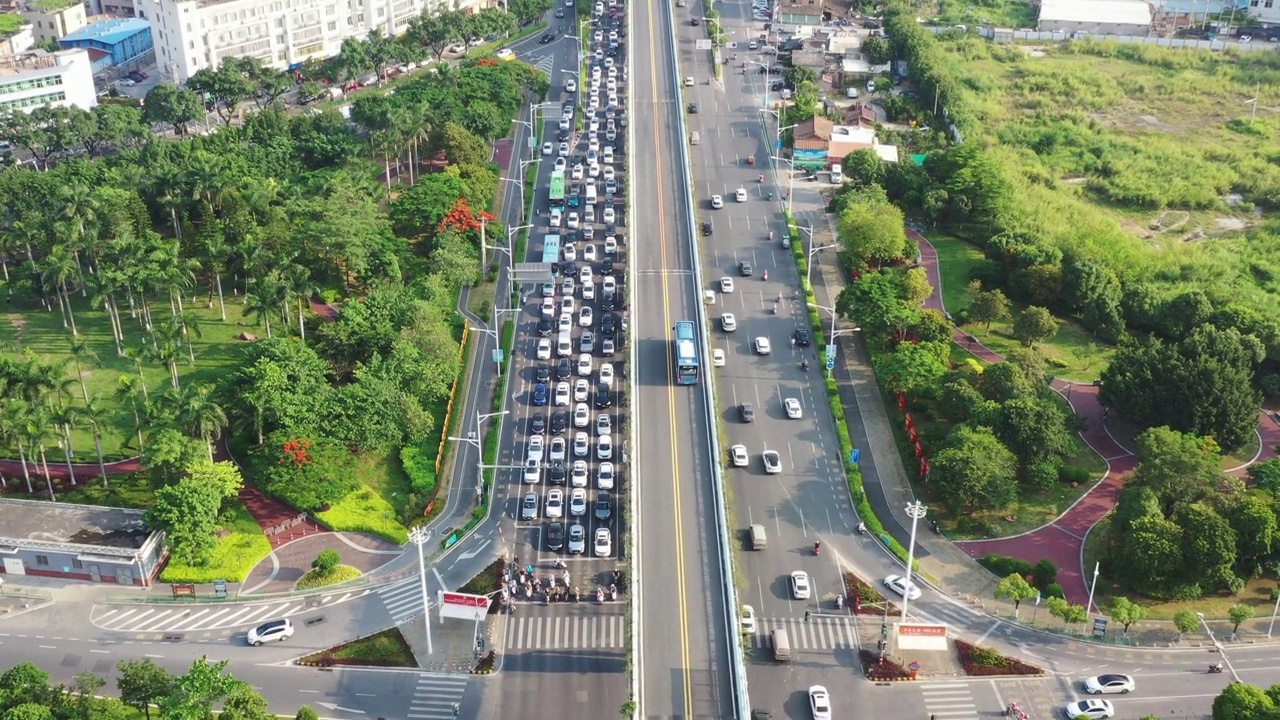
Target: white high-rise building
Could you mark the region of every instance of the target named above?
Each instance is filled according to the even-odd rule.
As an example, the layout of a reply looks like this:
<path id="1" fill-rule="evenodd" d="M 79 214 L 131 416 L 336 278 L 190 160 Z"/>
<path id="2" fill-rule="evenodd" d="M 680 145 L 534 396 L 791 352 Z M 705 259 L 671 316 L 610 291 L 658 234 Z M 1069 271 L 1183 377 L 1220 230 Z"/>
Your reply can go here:
<path id="1" fill-rule="evenodd" d="M 343 41 L 348 38 L 362 39 L 375 27 L 391 37 L 403 33 L 411 20 L 428 8 L 437 10 L 468 5 L 472 3 L 446 0 L 135 0 L 139 15 L 151 21 L 157 67 L 162 76 L 180 83 L 202 68 L 216 68 L 225 57 L 257 57 L 268 65 L 282 69 L 307 60 L 327 58 L 338 54 Z"/>
<path id="2" fill-rule="evenodd" d="M 89 54 L 83 48 L 49 53 L 42 50 L 36 50 L 0 56 L 0 109 L 30 112 L 36 108 L 48 105 L 92 109 L 97 103 Z"/>

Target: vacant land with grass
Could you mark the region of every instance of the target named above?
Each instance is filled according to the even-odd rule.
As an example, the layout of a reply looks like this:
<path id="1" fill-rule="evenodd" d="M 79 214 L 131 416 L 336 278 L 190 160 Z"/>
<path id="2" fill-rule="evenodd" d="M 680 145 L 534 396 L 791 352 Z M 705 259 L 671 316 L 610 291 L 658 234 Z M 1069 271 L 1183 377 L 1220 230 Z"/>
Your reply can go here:
<path id="1" fill-rule="evenodd" d="M 1272 313 L 1280 312 L 1280 223 L 1266 214 L 1280 202 L 1280 121 L 1274 88 L 1280 87 L 1280 57 L 1275 53 L 1211 53 L 1089 41 L 1058 44 L 1007 45 L 952 33 L 942 41 L 960 85 L 950 108 L 966 141 L 988 147 L 1015 182 L 1013 216 L 1066 253 L 1077 251 L 1106 261 L 1125 281 L 1143 280 L 1174 288 L 1198 287 Z"/>

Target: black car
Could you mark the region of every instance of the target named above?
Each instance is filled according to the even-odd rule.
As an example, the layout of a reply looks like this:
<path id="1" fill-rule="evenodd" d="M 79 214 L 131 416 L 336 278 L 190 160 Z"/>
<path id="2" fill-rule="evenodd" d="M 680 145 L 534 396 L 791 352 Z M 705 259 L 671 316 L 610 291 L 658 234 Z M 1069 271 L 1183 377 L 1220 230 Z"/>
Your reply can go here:
<path id="1" fill-rule="evenodd" d="M 548 471 L 549 483 L 555 485 L 564 485 L 568 474 L 568 469 L 564 462 L 556 461 L 549 464 Z"/>
<path id="2" fill-rule="evenodd" d="M 565 538 L 565 528 L 563 523 L 559 522 L 553 522 L 548 525 L 546 535 L 548 550 L 558 550 L 563 547 Z"/>
<path id="3" fill-rule="evenodd" d="M 742 403 L 739 407 L 739 415 L 742 422 L 747 423 L 754 422 L 755 417 L 755 413 L 753 405 L 749 403 Z"/>
<path id="4" fill-rule="evenodd" d="M 540 44 L 547 44 L 555 40 L 555 33 L 545 33 L 539 40 Z"/>
<path id="5" fill-rule="evenodd" d="M 701 23 L 701 19 L 697 17 L 693 17 L 690 22 L 692 26 L 699 26 Z"/>
<path id="6" fill-rule="evenodd" d="M 567 429 L 569 424 L 569 415 L 568 411 L 558 411 L 553 413 L 550 427 L 552 435 L 563 435 Z"/>
<path id="7" fill-rule="evenodd" d="M 878 20 L 868 19 L 863 22 L 863 27 L 867 29 L 881 29 L 881 24 Z"/>
<path id="8" fill-rule="evenodd" d="M 803 347 L 809 347 L 813 343 L 809 332 L 805 328 L 797 327 L 793 334 L 796 345 Z"/>
<path id="9" fill-rule="evenodd" d="M 600 520 L 606 520 L 610 518 L 612 513 L 612 505 L 610 493 L 605 491 L 598 492 L 594 507 L 594 513 L 596 518 Z"/>
<path id="10" fill-rule="evenodd" d="M 607 293 L 602 295 L 600 302 L 600 309 L 605 312 L 611 312 L 615 307 L 615 293 Z"/>
<path id="11" fill-rule="evenodd" d="M 614 275 L 614 260 L 610 257 L 606 257 L 601 262 L 600 270 L 603 275 L 610 276 Z"/>
<path id="12" fill-rule="evenodd" d="M 569 358 L 561 358 L 558 363 L 556 371 L 557 380 L 566 380 L 572 375 L 572 364 Z"/>
<path id="13" fill-rule="evenodd" d="M 782 81 L 776 81 L 771 84 L 770 89 L 771 91 L 776 92 L 783 90 L 786 84 Z"/>
<path id="14" fill-rule="evenodd" d="M 559 130 L 557 135 L 558 141 L 563 142 L 567 141 L 569 138 L 569 131 L 565 130 Z"/>
<path id="15" fill-rule="evenodd" d="M 744 277 L 751 277 L 753 274 L 753 269 L 750 263 L 745 261 L 741 261 L 738 266 L 740 274 Z"/>
<path id="16" fill-rule="evenodd" d="M 612 392 L 610 386 L 602 382 L 598 382 L 596 387 L 595 396 L 595 404 L 597 408 L 602 409 L 612 406 Z"/>
<path id="17" fill-rule="evenodd" d="M 713 231 L 713 226 L 712 222 L 708 220 L 701 223 L 701 234 L 704 236 L 710 236 Z"/>
<path id="18" fill-rule="evenodd" d="M 536 413 L 530 419 L 529 433 L 533 435 L 540 435 L 545 433 L 547 425 L 547 420 L 545 415 L 541 413 Z"/>
<path id="19" fill-rule="evenodd" d="M 575 263 L 571 261 L 567 261 L 563 263 L 562 268 L 565 276 L 574 277 L 578 276 L 577 268 Z M 555 267 L 553 264 L 552 268 L 554 273 Z"/>
<path id="20" fill-rule="evenodd" d="M 610 313 L 603 315 L 600 322 L 600 329 L 602 334 L 606 335 L 610 335 L 615 331 L 617 323 L 616 316 Z"/>
<path id="21" fill-rule="evenodd" d="M 544 363 L 540 363 L 537 367 L 536 372 L 536 382 L 542 384 L 549 382 L 550 378 L 550 368 L 548 364 Z"/>
<path id="22" fill-rule="evenodd" d="M 699 112 L 699 108 L 698 103 L 694 102 L 689 102 L 687 108 L 688 114 L 696 114 Z"/>
<path id="23" fill-rule="evenodd" d="M 537 326 L 538 335 L 545 337 L 549 336 L 552 332 L 554 328 L 554 324 L 551 318 L 547 316 L 540 316 Z"/>

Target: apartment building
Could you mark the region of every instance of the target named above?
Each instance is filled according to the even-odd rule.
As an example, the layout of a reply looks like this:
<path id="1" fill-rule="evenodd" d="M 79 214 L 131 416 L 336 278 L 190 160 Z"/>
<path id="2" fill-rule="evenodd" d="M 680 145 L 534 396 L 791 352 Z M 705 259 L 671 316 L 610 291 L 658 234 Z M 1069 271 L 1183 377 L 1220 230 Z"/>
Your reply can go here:
<path id="1" fill-rule="evenodd" d="M 485 0 L 134 0 L 138 13 L 151 22 L 158 69 L 163 77 L 182 82 L 202 68 L 216 68 L 225 57 L 257 57 L 268 65 L 284 69 L 312 58 L 327 58 L 338 54 L 346 38 L 363 38 L 376 27 L 388 35 L 398 35 L 406 30 L 410 21 L 428 9 L 435 11 L 465 7 L 477 7 Z"/>
<path id="2" fill-rule="evenodd" d="M 85 7 L 79 0 L 26 0 L 21 7 L 21 15 L 33 25 L 36 43 L 54 42 L 86 26 L 87 22 Z"/>

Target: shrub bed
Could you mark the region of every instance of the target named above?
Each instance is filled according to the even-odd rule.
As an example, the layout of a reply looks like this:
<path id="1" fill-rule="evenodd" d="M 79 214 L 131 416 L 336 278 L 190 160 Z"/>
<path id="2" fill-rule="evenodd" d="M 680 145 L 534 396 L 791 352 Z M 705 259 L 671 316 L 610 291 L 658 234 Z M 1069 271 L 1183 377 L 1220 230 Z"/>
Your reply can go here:
<path id="1" fill-rule="evenodd" d="M 864 669 L 865 676 L 869 679 L 875 681 L 898 681 L 911 679 L 911 674 L 907 669 L 886 656 L 882 658 L 876 651 L 860 650 L 860 659 Z"/>
<path id="2" fill-rule="evenodd" d="M 270 543 L 255 520 L 239 499 L 232 498 L 225 501 L 223 510 L 218 519 L 218 542 L 207 564 L 198 566 L 186 565 L 171 559 L 159 576 L 162 583 L 176 583 L 207 584 L 219 579 L 235 582 L 243 581 L 256 564 L 271 552 Z"/>
<path id="3" fill-rule="evenodd" d="M 863 580 L 852 572 L 844 572 L 843 578 L 847 599 L 852 603 L 854 597 L 859 598 L 864 607 L 870 603 L 883 603 L 888 606 L 884 613 L 889 615 L 900 613 L 900 609 L 874 586 Z M 878 607 L 875 612 L 880 613 L 881 611 Z"/>
<path id="4" fill-rule="evenodd" d="M 302 657 L 297 662 L 302 665 L 328 667 L 337 665 L 391 667 L 419 667 L 411 648 L 398 629 L 393 628 L 379 633 Z"/>
<path id="5" fill-rule="evenodd" d="M 479 573 L 460 587 L 456 592 L 471 594 L 487 594 L 495 592 L 502 587 L 502 579 L 506 566 L 506 559 L 499 558 L 486 567 Z M 496 609 L 497 603 L 490 603 L 491 612 Z"/>
<path id="6" fill-rule="evenodd" d="M 992 649 L 979 647 L 960 640 L 955 641 L 960 662 L 965 674 L 971 676 L 1020 675 L 1040 675 L 1044 672 L 1039 668 L 1006 656 Z"/>
<path id="7" fill-rule="evenodd" d="M 295 584 L 295 590 L 311 589 L 341 583 L 358 578 L 362 573 L 357 568 L 346 565 L 340 565 L 327 572 L 316 569 L 306 572 Z"/>
<path id="8" fill-rule="evenodd" d="M 381 537 L 402 545 L 408 541 L 408 532 L 398 521 L 395 510 L 389 503 L 366 486 L 362 486 L 328 509 L 316 515 L 317 519 L 334 531 L 347 532 L 361 532 Z"/>

